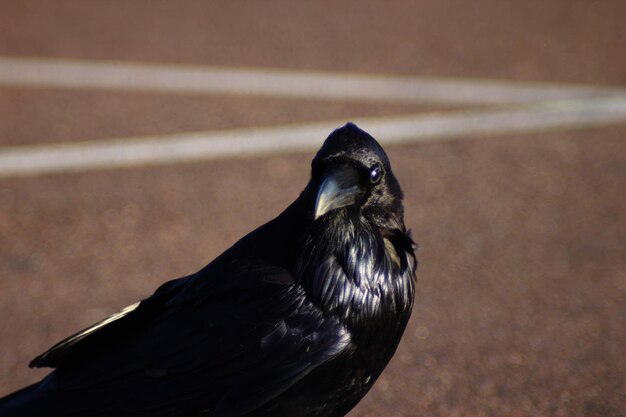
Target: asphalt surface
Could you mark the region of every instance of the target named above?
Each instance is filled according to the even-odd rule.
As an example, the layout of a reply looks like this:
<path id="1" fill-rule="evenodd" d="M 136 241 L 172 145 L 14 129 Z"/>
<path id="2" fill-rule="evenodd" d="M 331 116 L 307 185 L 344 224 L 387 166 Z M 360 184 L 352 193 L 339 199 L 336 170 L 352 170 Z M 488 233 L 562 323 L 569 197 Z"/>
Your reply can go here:
<path id="1" fill-rule="evenodd" d="M 593 129 L 392 146 L 387 150 L 406 195 L 406 221 L 420 245 L 417 306 L 398 353 L 370 393 L 349 416 L 624 416 L 626 361 L 626 194 L 625 124 Z M 475 77 L 623 86 L 626 82 L 626 30 L 622 22 L 626 7 L 622 1 L 584 2 L 559 0 L 550 2 L 483 1 L 465 4 L 449 1 L 402 2 L 392 5 L 369 2 L 255 3 L 231 2 L 217 6 L 198 1 L 172 2 L 1 2 L 0 7 L 0 55 L 144 61 L 149 62 L 273 67 L 439 76 Z M 0 180 L 0 395 L 42 378 L 46 371 L 27 369 L 28 361 L 62 338 L 151 293 L 162 282 L 197 270 L 244 234 L 281 212 L 306 184 L 311 154 L 295 154 Z M 4 87 L 0 87 L 0 146 L 86 140 L 372 116 L 444 109 L 440 107 L 216 96 L 195 96 Z"/>

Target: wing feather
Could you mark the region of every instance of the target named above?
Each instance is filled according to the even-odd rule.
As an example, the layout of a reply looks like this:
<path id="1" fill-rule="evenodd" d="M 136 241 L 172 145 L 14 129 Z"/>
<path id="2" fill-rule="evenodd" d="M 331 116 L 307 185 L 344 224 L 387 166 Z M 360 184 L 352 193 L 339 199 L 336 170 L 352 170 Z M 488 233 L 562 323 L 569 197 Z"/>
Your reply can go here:
<path id="1" fill-rule="evenodd" d="M 338 321 L 324 316 L 317 307 L 306 301 L 304 291 L 289 278 L 286 270 L 273 267 L 262 273 L 262 267 L 246 268 L 226 284 L 216 285 L 213 291 L 207 291 L 206 277 L 192 277 L 187 280 L 176 280 L 157 290 L 154 296 L 124 310 L 64 340 L 33 361 L 33 366 L 57 366 L 50 389 L 60 397 L 79 391 L 84 398 L 88 399 L 95 414 L 110 406 L 112 412 L 127 413 L 139 416 L 158 416 L 165 412 L 190 413 L 200 410 L 214 410 L 215 416 L 234 417 L 261 406 L 282 393 L 314 369 L 342 352 L 350 342 L 348 334 Z M 194 292 L 193 285 L 201 285 L 202 291 Z M 176 298 L 183 292 L 185 303 Z M 81 409 L 88 416 L 89 410 Z"/>

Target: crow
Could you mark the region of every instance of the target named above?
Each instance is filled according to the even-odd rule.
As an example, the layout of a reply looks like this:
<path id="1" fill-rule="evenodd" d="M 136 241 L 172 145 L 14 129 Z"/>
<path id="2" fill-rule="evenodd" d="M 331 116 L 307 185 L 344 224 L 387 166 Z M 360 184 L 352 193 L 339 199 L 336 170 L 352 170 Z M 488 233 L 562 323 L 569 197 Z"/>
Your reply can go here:
<path id="1" fill-rule="evenodd" d="M 352 123 L 332 131 L 312 161 L 311 179 L 297 199 L 276 218 L 252 231 L 198 272 L 163 284 L 148 298 L 129 307 L 60 342 L 31 362 L 29 366 L 56 368 L 40 382 L 0 399 L 0 416 L 162 417 L 169 416 L 245 417 L 343 417 L 368 392 L 394 354 L 411 313 L 414 301 L 416 261 L 413 240 L 403 221 L 402 189 L 392 171 L 387 155 L 375 139 Z"/>

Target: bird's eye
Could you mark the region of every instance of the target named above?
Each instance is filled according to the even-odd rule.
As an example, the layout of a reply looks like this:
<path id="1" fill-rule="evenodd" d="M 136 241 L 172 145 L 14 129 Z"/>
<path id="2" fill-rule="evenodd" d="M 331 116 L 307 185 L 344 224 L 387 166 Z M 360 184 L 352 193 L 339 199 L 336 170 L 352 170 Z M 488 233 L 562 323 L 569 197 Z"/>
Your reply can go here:
<path id="1" fill-rule="evenodd" d="M 380 166 L 374 166 L 370 171 L 370 183 L 375 184 L 379 182 L 382 176 L 382 170 Z"/>

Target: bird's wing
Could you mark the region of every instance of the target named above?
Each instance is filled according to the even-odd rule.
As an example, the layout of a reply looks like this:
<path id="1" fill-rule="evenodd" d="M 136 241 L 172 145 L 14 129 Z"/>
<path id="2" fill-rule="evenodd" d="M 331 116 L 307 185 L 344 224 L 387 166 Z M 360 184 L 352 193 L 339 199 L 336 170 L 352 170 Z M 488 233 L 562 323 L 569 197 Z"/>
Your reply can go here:
<path id="1" fill-rule="evenodd" d="M 148 320 L 158 314 L 162 308 L 184 285 L 191 277 L 184 277 L 164 283 L 149 299 L 138 302 L 124 308 L 118 312 L 64 339 L 42 354 L 30 361 L 29 367 L 47 367 L 56 368 L 70 362 L 76 362 L 82 355 L 87 354 L 95 349 L 102 349 L 106 347 L 107 341 L 130 335 L 138 327 L 143 325 Z"/>
<path id="2" fill-rule="evenodd" d="M 182 412 L 191 413 L 199 409 L 212 410 L 214 416 L 227 417 L 239 416 L 264 404 L 282 393 L 318 366 L 343 352 L 350 345 L 350 336 L 339 322 L 324 317 L 318 309 L 307 301 L 301 288 L 288 279 L 288 270 L 256 266 L 239 271 L 236 277 L 210 291 L 206 287 L 206 277 L 193 276 L 183 281 L 176 281 L 157 291 L 154 297 L 146 300 L 133 310 L 97 324 L 60 344 L 42 356 L 34 365 L 59 365 L 50 388 L 62 396 L 69 392 L 81 392 L 81 399 L 89 404 L 84 412 L 99 416 L 97 408 L 110 407 L 143 416 L 156 416 Z M 194 285 L 203 290 L 194 292 Z"/>

